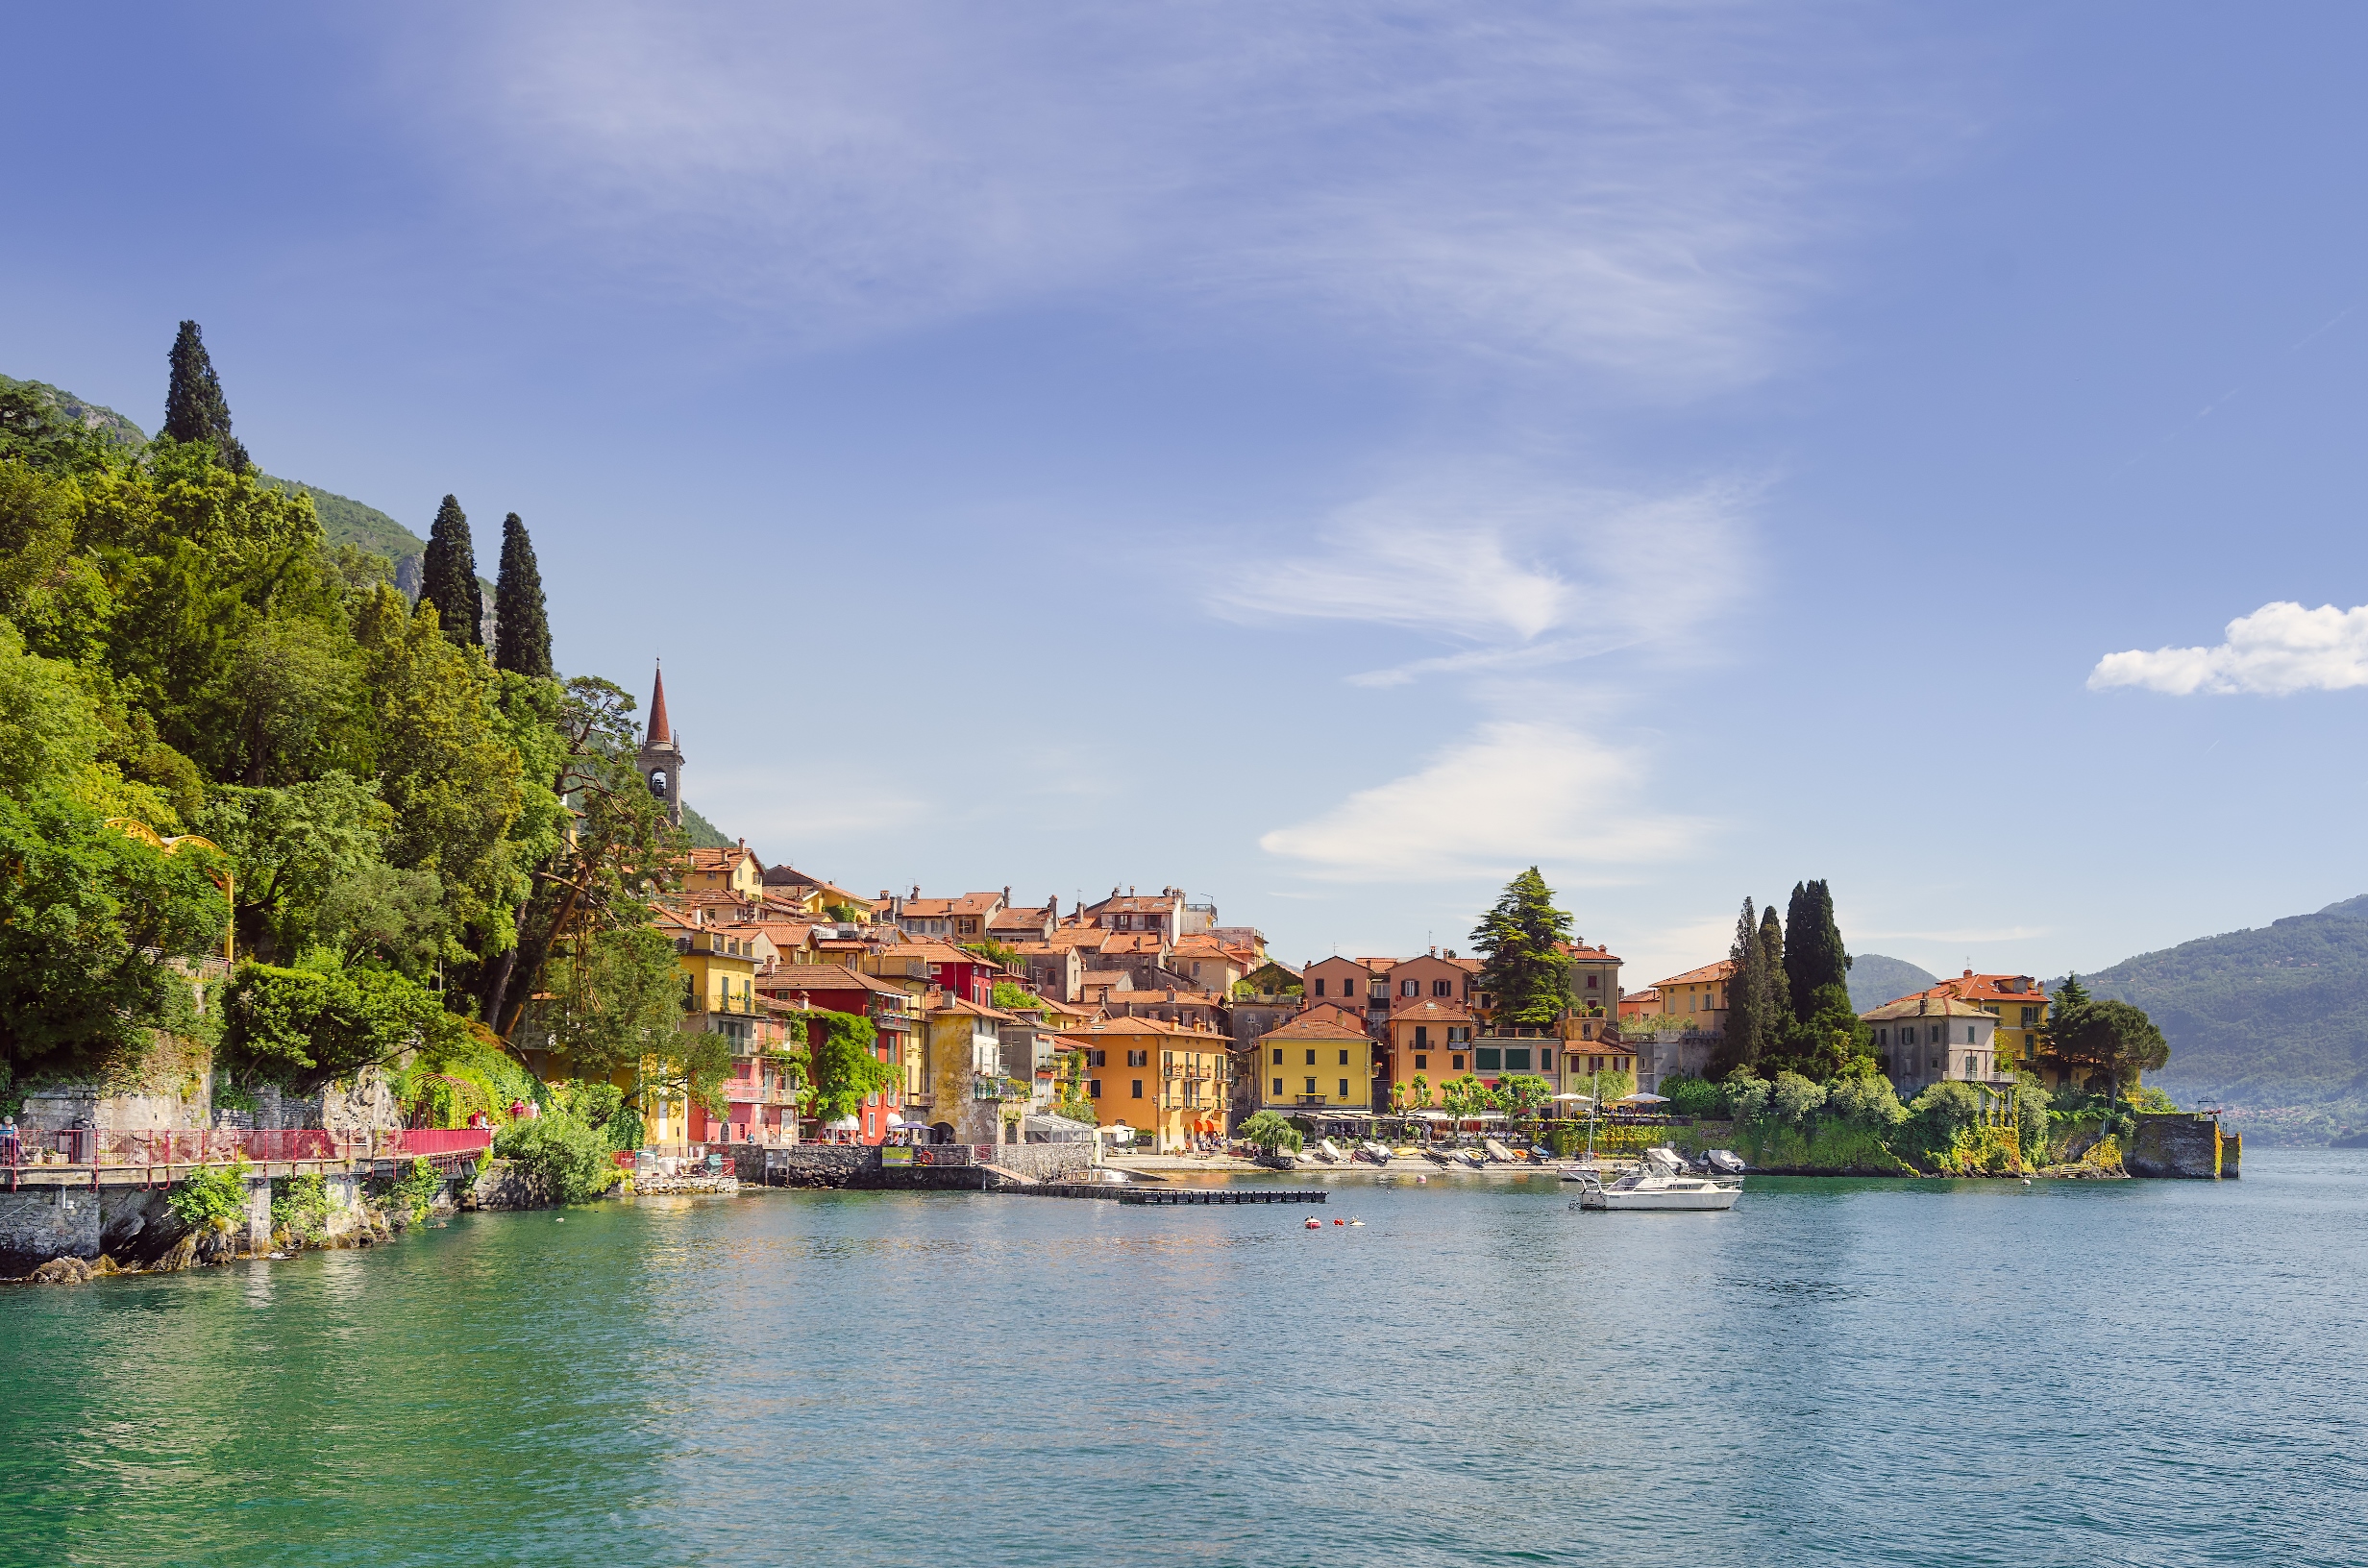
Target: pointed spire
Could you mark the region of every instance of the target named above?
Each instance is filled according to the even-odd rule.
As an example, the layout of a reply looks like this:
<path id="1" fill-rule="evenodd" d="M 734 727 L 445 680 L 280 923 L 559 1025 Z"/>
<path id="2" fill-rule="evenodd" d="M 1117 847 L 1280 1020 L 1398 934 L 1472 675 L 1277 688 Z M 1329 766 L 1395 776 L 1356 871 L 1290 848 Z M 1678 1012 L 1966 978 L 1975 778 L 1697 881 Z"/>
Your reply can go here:
<path id="1" fill-rule="evenodd" d="M 664 744 L 671 741 L 672 735 L 665 701 L 661 665 L 657 671 L 647 735 L 649 744 Z"/>

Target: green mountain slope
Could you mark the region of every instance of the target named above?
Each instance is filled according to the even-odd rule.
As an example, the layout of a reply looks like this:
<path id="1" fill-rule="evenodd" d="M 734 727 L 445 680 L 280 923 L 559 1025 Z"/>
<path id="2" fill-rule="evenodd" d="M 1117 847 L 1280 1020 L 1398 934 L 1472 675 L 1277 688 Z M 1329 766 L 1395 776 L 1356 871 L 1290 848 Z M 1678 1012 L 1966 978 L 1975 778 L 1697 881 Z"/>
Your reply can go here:
<path id="1" fill-rule="evenodd" d="M 384 512 L 357 501 L 304 482 L 264 476 L 265 481 L 281 488 L 308 495 L 313 500 L 325 538 L 330 545 L 349 544 L 394 560 L 422 552 L 426 541 Z"/>
<path id="2" fill-rule="evenodd" d="M 736 841 L 724 833 L 685 801 L 683 808 L 683 826 L 692 847 L 704 848 L 730 848 Z"/>
<path id="3" fill-rule="evenodd" d="M 2257 1110 L 2287 1108 L 2339 1124 L 2368 1113 L 2368 894 L 2261 927 L 2194 941 L 2080 977 L 2094 993 L 2130 1001 L 2147 1011 L 2171 1042 L 2169 1066 L 2150 1078 L 2184 1104 L 2219 1103 Z"/>
<path id="4" fill-rule="evenodd" d="M 1852 1005 L 1861 1014 L 1896 999 L 1926 990 L 1937 983 L 1937 977 L 1911 963 L 1880 954 L 1853 954 L 1846 978 Z"/>
<path id="5" fill-rule="evenodd" d="M 284 490 L 311 496 L 327 541 L 331 545 L 351 544 L 397 562 L 425 551 L 425 540 L 382 511 L 362 502 L 306 482 L 262 474 L 259 479 Z M 68 391 L 46 383 L 0 376 L 0 385 L 31 391 L 67 417 L 88 429 L 102 430 L 127 449 L 137 451 L 150 439 L 137 424 L 110 407 L 86 402 Z"/>
<path id="6" fill-rule="evenodd" d="M 88 403 L 61 388 L 40 381 L 21 380 L 0 374 L 0 386 L 22 390 L 39 398 L 60 413 L 86 429 L 103 431 L 119 444 L 135 451 L 146 446 L 148 437 L 136 424 L 111 408 Z"/>

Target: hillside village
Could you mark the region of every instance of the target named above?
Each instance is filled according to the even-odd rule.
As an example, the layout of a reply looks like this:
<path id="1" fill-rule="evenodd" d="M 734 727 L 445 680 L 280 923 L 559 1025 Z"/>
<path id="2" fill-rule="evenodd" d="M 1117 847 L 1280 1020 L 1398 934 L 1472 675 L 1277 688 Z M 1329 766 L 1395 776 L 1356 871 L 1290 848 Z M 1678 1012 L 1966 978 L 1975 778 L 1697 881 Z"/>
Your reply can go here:
<path id="1" fill-rule="evenodd" d="M 1213 1148 L 1261 1111 L 1333 1126 L 1493 1108 L 1564 1118 L 1616 1103 L 1649 1107 L 1677 1080 L 1711 1076 L 1725 1032 L 1734 962 L 1727 958 L 1628 991 L 1611 946 L 1577 937 L 1559 945 L 1569 973 L 1567 1002 L 1547 1021 L 1506 1021 L 1479 959 L 1452 949 L 1293 961 L 1270 951 L 1265 935 L 1172 887 L 1119 886 L 1083 904 L 1002 890 L 875 889 L 765 858 L 745 843 L 694 849 L 679 891 L 658 908 L 696 1003 L 682 1027 L 728 1038 L 734 1069 L 708 1104 L 689 1092 L 644 1110 L 648 1147 L 810 1141 L 1004 1144 L 1098 1137 L 1159 1154 Z M 1947 1081 L 2008 1088 L 2037 1055 L 2050 999 L 2033 976 L 1968 973 L 1864 1014 L 1878 1059 L 1903 1098 Z M 768 1059 L 821 1044 L 824 1016 L 867 1019 L 889 1083 L 843 1117 L 801 1116 L 799 1084 Z M 645 779 L 679 825 L 685 758 L 668 714 L 662 671 L 654 680 L 640 759 Z"/>

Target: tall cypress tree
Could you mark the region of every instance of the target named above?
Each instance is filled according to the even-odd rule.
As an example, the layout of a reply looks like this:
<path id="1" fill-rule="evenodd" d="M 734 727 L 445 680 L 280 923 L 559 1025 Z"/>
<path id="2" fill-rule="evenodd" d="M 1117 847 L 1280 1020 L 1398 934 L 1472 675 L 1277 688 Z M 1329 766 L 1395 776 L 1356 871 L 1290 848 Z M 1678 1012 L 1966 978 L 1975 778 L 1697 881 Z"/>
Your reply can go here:
<path id="1" fill-rule="evenodd" d="M 1767 1042 L 1772 1045 L 1792 1023 L 1795 1000 L 1788 980 L 1785 930 L 1773 906 L 1764 907 L 1759 930 L 1759 937 L 1765 968 L 1765 984 L 1768 1000 L 1768 1026 Z"/>
<path id="2" fill-rule="evenodd" d="M 183 320 L 168 357 L 170 375 L 162 434 L 176 441 L 212 444 L 223 466 L 241 474 L 253 465 L 244 448 L 233 435 L 231 414 L 196 321 Z"/>
<path id="3" fill-rule="evenodd" d="M 1847 987 L 1848 958 L 1837 924 L 1829 886 L 1824 880 L 1795 884 L 1786 920 L 1785 965 L 1790 996 L 1796 1011 L 1812 1008 L 1816 992 L 1828 986 Z"/>
<path id="4" fill-rule="evenodd" d="M 455 496 L 447 494 L 439 506 L 422 560 L 421 598 L 434 604 L 446 638 L 458 645 L 480 645 L 481 603 L 468 522 Z"/>
<path id="5" fill-rule="evenodd" d="M 1553 894 L 1536 866 L 1513 879 L 1471 936 L 1472 946 L 1487 957 L 1480 987 L 1495 998 L 1494 1023 L 1542 1024 L 1554 1021 L 1568 1004 L 1570 961 L 1563 946 L 1568 940 L 1573 918 L 1553 906 Z"/>
<path id="6" fill-rule="evenodd" d="M 495 664 L 500 669 L 540 678 L 554 675 L 544 596 L 535 555 L 527 528 L 514 511 L 505 518 L 503 544 L 495 593 L 496 639 Z"/>
<path id="7" fill-rule="evenodd" d="M 1754 900 L 1745 896 L 1738 920 L 1729 958 L 1734 968 L 1727 980 L 1727 1006 L 1723 1036 L 1713 1059 L 1713 1076 L 1722 1078 L 1738 1068 L 1752 1066 L 1758 1062 L 1770 1032 L 1766 952 L 1760 937 L 1760 923 Z"/>

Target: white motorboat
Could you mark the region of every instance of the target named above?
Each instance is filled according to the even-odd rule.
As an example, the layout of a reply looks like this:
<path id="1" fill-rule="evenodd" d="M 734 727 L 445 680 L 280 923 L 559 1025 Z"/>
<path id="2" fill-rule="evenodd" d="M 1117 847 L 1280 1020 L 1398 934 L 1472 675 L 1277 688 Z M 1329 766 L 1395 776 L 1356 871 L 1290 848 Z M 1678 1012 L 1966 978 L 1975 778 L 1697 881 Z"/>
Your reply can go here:
<path id="1" fill-rule="evenodd" d="M 1712 1149 L 1705 1155 L 1706 1162 L 1714 1172 L 1724 1175 L 1741 1176 L 1749 1167 L 1741 1158 L 1729 1149 Z"/>
<path id="2" fill-rule="evenodd" d="M 1345 1158 L 1335 1144 L 1328 1139 L 1320 1139 L 1315 1157 L 1328 1164 L 1345 1164 Z"/>
<path id="3" fill-rule="evenodd" d="M 1741 1179 L 1693 1175 L 1683 1157 L 1666 1147 L 1646 1150 L 1639 1166 L 1607 1185 L 1591 1174 L 1581 1174 L 1577 1208 L 1610 1211 L 1725 1211 L 1733 1208 L 1742 1189 Z"/>
<path id="4" fill-rule="evenodd" d="M 1387 1166 L 1392 1159 L 1392 1150 L 1378 1141 L 1369 1140 L 1358 1145 L 1354 1152 L 1356 1156 L 1364 1159 L 1374 1164 Z"/>
<path id="5" fill-rule="evenodd" d="M 1513 1163 L 1515 1158 L 1513 1152 L 1504 1144 L 1493 1138 L 1484 1138 L 1483 1146 L 1488 1158 L 1492 1161 L 1501 1163 Z"/>

